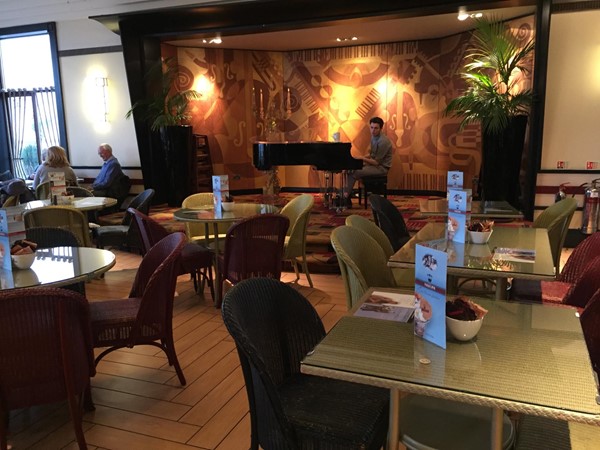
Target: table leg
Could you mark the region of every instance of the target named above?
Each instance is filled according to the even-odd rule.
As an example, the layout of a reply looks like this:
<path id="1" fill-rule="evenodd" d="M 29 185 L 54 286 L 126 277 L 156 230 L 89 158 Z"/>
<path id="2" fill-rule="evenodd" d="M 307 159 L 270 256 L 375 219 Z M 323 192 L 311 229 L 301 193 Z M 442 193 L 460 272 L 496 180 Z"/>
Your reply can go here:
<path id="1" fill-rule="evenodd" d="M 388 435 L 387 450 L 399 450 L 400 430 L 400 390 L 392 388 L 390 391 L 390 405 Z"/>
<path id="2" fill-rule="evenodd" d="M 215 286 L 215 305 L 219 307 L 221 304 L 221 300 L 222 280 L 220 280 L 220 271 L 218 259 L 219 251 L 219 235 L 218 224 L 214 221 L 213 226 L 215 253 L 215 280 L 218 285 Z M 208 224 L 207 227 L 208 230 Z"/>
<path id="3" fill-rule="evenodd" d="M 497 278 L 496 282 L 495 297 L 496 300 L 503 300 L 507 298 L 507 278 L 501 277 Z"/>
<path id="4" fill-rule="evenodd" d="M 491 450 L 501 450 L 503 447 L 503 429 L 504 411 L 500 408 L 492 408 L 492 417 L 491 440 Z"/>

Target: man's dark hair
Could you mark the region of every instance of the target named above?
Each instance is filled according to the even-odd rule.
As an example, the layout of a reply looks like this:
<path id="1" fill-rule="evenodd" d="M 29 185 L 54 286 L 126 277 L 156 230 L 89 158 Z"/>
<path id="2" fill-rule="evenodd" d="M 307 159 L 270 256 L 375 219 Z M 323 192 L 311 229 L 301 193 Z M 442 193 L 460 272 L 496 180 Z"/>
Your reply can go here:
<path id="1" fill-rule="evenodd" d="M 383 128 L 384 124 L 384 121 L 379 117 L 374 117 L 370 119 L 369 123 L 375 123 L 380 125 L 380 128 Z"/>

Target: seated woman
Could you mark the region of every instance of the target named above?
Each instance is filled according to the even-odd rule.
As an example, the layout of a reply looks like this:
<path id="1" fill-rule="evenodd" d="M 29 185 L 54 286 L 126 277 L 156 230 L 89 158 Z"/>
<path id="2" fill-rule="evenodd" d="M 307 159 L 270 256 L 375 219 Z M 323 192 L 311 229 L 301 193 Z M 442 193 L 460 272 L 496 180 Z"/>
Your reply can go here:
<path id="1" fill-rule="evenodd" d="M 77 176 L 71 167 L 67 158 L 66 152 L 61 146 L 51 146 L 46 151 L 46 155 L 43 162 L 37 169 L 34 175 L 33 188 L 35 189 L 39 184 L 50 181 L 50 173 L 64 173 L 65 177 L 65 184 L 68 186 L 77 186 Z"/>

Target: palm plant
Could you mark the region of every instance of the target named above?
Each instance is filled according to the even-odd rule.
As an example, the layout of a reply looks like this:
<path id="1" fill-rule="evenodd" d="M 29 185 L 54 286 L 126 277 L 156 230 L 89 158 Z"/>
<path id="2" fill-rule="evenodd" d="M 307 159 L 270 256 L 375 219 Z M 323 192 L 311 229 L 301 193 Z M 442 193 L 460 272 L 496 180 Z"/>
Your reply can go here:
<path id="1" fill-rule="evenodd" d="M 139 119 L 151 122 L 151 131 L 156 131 L 163 127 L 177 125 L 181 125 L 190 119 L 191 115 L 186 112 L 190 101 L 198 99 L 202 96 L 198 91 L 191 89 L 179 91 L 175 83 L 178 75 L 178 67 L 175 58 L 167 58 L 158 62 L 150 68 L 146 75 L 148 81 L 157 85 L 157 89 L 151 97 L 135 102 L 127 113 L 125 118 L 129 118 L 135 112 L 139 115 Z"/>
<path id="2" fill-rule="evenodd" d="M 530 89 L 520 90 L 518 85 L 519 73 L 528 71 L 527 63 L 534 48 L 534 41 L 530 40 L 523 46 L 519 40 L 503 22 L 493 19 L 478 19 L 473 35 L 473 44 L 467 55 L 469 62 L 465 66 L 465 71 L 461 75 L 467 86 L 463 94 L 449 102 L 445 110 L 445 114 L 454 117 L 462 117 L 460 129 L 473 122 L 480 122 L 484 134 L 496 135 L 503 132 L 509 125 L 511 118 L 520 115 L 526 115 L 533 100 L 533 93 Z"/>

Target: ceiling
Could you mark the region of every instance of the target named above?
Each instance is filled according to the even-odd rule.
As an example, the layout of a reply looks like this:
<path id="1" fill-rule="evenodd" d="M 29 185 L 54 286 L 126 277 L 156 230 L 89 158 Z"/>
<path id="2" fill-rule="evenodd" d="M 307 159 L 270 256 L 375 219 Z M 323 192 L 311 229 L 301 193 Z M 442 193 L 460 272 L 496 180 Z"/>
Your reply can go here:
<path id="1" fill-rule="evenodd" d="M 397 42 L 439 38 L 463 32 L 474 28 L 474 20 L 470 18 L 463 21 L 456 20 L 458 12 L 452 14 L 434 15 L 406 18 L 379 18 L 342 21 L 332 25 L 273 32 L 257 32 L 242 35 L 220 36 L 223 42 L 219 45 L 206 43 L 218 35 L 182 36 L 166 42 L 176 46 L 195 47 L 203 47 L 214 46 L 219 48 L 253 50 L 284 51 L 370 44 L 388 42 Z M 487 18 L 493 17 L 504 20 L 529 15 L 535 12 L 535 6 L 526 6 L 482 11 Z M 359 40 L 336 42 L 337 37 L 342 38 L 357 37 Z"/>

